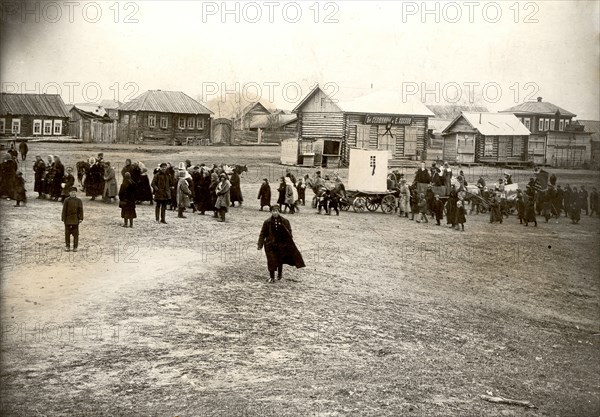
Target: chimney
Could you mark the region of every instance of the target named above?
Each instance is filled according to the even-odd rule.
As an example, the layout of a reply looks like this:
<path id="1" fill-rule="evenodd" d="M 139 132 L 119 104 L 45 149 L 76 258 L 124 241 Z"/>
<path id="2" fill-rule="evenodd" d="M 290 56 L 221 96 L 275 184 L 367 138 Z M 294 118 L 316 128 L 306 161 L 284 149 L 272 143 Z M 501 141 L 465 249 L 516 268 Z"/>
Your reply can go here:
<path id="1" fill-rule="evenodd" d="M 542 102 L 542 97 L 537 97 L 537 102 Z"/>
<path id="2" fill-rule="evenodd" d="M 482 115 L 480 112 L 479 117 L 479 124 L 483 123 L 482 122 Z"/>

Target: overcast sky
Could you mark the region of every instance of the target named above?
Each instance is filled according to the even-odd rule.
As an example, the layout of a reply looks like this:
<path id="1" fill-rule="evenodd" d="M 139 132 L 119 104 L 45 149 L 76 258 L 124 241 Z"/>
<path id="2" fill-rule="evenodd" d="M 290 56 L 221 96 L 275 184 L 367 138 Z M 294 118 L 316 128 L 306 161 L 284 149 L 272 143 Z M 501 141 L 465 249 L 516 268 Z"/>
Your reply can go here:
<path id="1" fill-rule="evenodd" d="M 80 2 L 75 5 L 59 1 L 54 3 L 3 3 L 2 8 L 1 58 L 0 73 L 3 91 L 59 91 L 66 102 L 82 102 L 91 99 L 128 99 L 149 89 L 180 90 L 195 98 L 203 94 L 206 101 L 227 91 L 243 91 L 251 99 L 257 91 L 281 108 L 292 109 L 315 82 L 325 86 L 337 98 L 343 100 L 375 90 L 396 90 L 431 103 L 457 99 L 456 85 L 469 83 L 479 102 L 495 112 L 538 96 L 577 114 L 578 118 L 600 120 L 599 1 L 479 2 L 427 2 L 429 13 L 424 15 L 422 2 L 227 2 L 225 6 L 233 12 L 225 15 L 222 2 L 106 2 Z M 460 99 L 468 100 L 467 87 Z M 425 97 L 421 96 L 424 88 L 431 92 Z"/>

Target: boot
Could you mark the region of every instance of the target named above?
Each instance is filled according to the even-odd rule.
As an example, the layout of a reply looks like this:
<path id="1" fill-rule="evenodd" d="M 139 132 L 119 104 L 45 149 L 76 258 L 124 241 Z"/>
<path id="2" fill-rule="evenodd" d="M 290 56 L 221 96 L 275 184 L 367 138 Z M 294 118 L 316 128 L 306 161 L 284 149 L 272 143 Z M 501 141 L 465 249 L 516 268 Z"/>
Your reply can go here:
<path id="1" fill-rule="evenodd" d="M 187 217 L 183 215 L 183 209 L 184 211 L 183 207 L 179 207 L 181 208 L 178 208 L 178 218 L 185 218 Z"/>

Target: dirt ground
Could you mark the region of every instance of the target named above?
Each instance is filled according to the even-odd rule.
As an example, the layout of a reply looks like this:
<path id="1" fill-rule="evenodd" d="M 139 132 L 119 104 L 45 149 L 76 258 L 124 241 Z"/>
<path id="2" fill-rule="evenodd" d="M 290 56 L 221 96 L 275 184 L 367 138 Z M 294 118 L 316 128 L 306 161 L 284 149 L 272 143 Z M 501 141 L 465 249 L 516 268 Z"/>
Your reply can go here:
<path id="1" fill-rule="evenodd" d="M 307 267 L 303 269 L 284 268 L 284 280 L 268 285 L 265 254 L 256 250 L 258 233 L 267 213 L 258 211 L 257 194 L 261 179 L 268 175 L 274 189 L 285 168 L 277 164 L 279 147 L 163 147 L 147 151 L 127 144 L 105 149 L 95 145 L 32 143 L 24 169 L 29 192 L 27 208 L 14 208 L 12 201 L 2 200 L 2 253 L 1 302 L 2 334 L 1 411 L 8 416 L 578 416 L 600 415 L 599 344 L 599 219 L 584 216 L 577 226 L 564 217 L 526 229 L 513 216 L 501 224 L 489 224 L 487 215 L 468 216 L 464 232 L 385 214 L 342 212 L 339 217 L 319 215 L 307 205 L 289 219 Z M 249 172 L 242 174 L 244 206 L 231 209 L 224 225 L 209 216 L 187 213 L 188 219 L 176 219 L 176 212 L 167 212 L 167 225 L 155 224 L 153 207 L 141 204 L 133 229 L 122 229 L 118 206 L 84 198 L 85 221 L 81 225 L 80 252 L 64 253 L 60 203 L 34 199 L 32 164 L 35 155 L 59 154 L 67 167 L 102 150 L 119 172 L 126 157 L 143 161 L 151 168 L 162 161 L 248 164 Z M 557 170 L 558 184 L 600 184 L 598 172 Z M 536 408 L 488 403 L 479 397 L 488 394 L 533 402 Z M 497 170 L 477 168 L 464 171 L 473 184 L 482 172 L 490 182 L 499 178 Z M 530 172 L 513 172 L 516 181 L 527 181 Z M 314 171 L 292 168 L 295 174 Z"/>

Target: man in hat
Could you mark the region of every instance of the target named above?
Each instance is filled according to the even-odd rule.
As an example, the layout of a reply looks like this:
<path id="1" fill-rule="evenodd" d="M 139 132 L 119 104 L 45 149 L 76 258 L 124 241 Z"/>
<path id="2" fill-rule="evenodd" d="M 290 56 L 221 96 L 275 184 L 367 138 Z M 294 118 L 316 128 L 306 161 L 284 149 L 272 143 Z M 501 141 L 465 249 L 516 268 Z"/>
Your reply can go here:
<path id="1" fill-rule="evenodd" d="M 270 276 L 268 282 L 272 284 L 275 280 L 274 274 L 277 269 L 277 280 L 281 280 L 283 264 L 287 264 L 299 268 L 306 267 L 303 259 L 293 240 L 292 229 L 289 221 L 281 216 L 277 205 L 273 205 L 271 209 L 271 216 L 264 221 L 259 237 L 258 242 L 257 249 L 260 250 L 264 247 L 267 259 L 267 265 Z"/>
<path id="2" fill-rule="evenodd" d="M 65 251 L 70 252 L 70 236 L 73 235 L 73 251 L 77 252 L 78 248 L 79 234 L 79 225 L 84 219 L 82 200 L 76 196 L 77 191 L 77 187 L 71 187 L 69 197 L 64 200 L 62 212 L 62 220 L 65 226 Z"/>
<path id="3" fill-rule="evenodd" d="M 156 222 L 159 222 L 159 213 L 160 215 L 160 223 L 166 224 L 165 216 L 167 203 L 171 200 L 171 180 L 167 173 L 167 163 L 161 163 L 158 171 L 154 176 L 151 185 L 154 195 L 154 200 L 156 201 L 155 214 Z"/>

